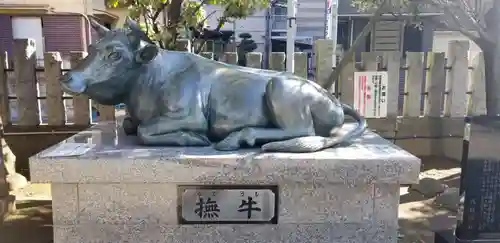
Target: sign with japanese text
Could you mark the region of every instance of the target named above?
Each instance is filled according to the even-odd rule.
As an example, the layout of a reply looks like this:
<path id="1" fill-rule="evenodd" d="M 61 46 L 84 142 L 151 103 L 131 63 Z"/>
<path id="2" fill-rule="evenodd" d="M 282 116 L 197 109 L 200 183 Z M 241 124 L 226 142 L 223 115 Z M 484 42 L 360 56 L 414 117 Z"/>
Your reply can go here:
<path id="1" fill-rule="evenodd" d="M 179 197 L 178 206 L 178 214 L 179 224 L 277 224 L 277 193 L 278 191 L 276 186 L 251 186 L 225 185 L 223 186 L 205 185 L 199 186 L 178 186 L 178 193 Z"/>
<path id="2" fill-rule="evenodd" d="M 375 72 L 355 72 L 354 77 L 354 107 L 363 117 L 368 118 L 379 118 L 387 116 L 387 91 L 388 77 L 387 72 Z"/>

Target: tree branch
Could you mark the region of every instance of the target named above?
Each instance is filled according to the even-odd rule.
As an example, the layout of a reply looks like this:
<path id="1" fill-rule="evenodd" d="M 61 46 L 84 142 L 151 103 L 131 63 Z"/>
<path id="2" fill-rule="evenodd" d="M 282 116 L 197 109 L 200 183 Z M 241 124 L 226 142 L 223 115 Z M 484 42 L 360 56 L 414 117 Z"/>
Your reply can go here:
<path id="1" fill-rule="evenodd" d="M 450 3 L 444 3 L 441 1 L 436 1 L 438 2 L 431 1 L 430 4 L 435 7 L 443 11 L 445 15 L 449 17 L 453 22 L 453 27 L 447 19 L 441 19 L 441 22 L 445 24 L 448 28 L 452 29 L 456 29 L 464 35 L 475 42 L 480 38 L 483 38 L 489 41 L 493 42 L 493 40 L 490 36 L 478 22 L 457 2 L 453 2 L 456 3 L 451 5 L 456 5 L 452 8 L 456 11 L 460 11 L 460 13 L 453 11 Z M 463 20 L 458 17 L 461 15 L 468 18 L 467 19 L 474 27 L 477 31 L 478 34 L 476 34 L 465 27 Z"/>
<path id="2" fill-rule="evenodd" d="M 156 20 L 164 9 L 169 5 L 169 2 L 164 2 L 166 3 L 162 3 L 161 7 L 157 8 L 155 13 L 152 17 L 153 22 L 157 21 Z"/>
<path id="3" fill-rule="evenodd" d="M 219 32 L 223 25 L 227 22 L 227 18 L 226 17 L 222 17 L 220 18 L 219 19 L 218 24 L 215 30 L 213 31 L 218 32 Z M 204 36 L 203 41 L 198 47 L 195 53 L 199 53 L 204 47 L 207 41 L 207 38 L 205 37 Z"/>
<path id="4" fill-rule="evenodd" d="M 381 17 L 384 12 L 385 6 L 388 0 L 384 0 L 380 6 L 373 15 L 370 19 L 368 23 L 357 37 L 353 44 L 342 58 L 338 65 L 335 69 L 330 75 L 326 81 L 326 83 L 322 85 L 320 84 L 325 89 L 329 90 L 331 86 L 335 83 L 340 73 L 340 72 L 353 57 L 355 52 L 362 43 L 363 39 L 372 31 L 374 25 Z"/>
<path id="5" fill-rule="evenodd" d="M 172 0 L 169 5 L 168 12 L 168 18 L 167 31 L 169 32 L 174 44 L 175 44 L 178 36 L 178 33 L 177 28 L 179 23 L 181 19 L 181 13 L 182 5 L 184 0 Z"/>

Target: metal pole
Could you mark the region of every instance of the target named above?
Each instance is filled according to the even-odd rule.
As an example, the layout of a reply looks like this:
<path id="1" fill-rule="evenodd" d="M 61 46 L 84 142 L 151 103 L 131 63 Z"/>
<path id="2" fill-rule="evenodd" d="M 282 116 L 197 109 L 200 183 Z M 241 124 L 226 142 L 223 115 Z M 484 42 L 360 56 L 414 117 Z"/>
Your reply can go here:
<path id="1" fill-rule="evenodd" d="M 288 22 L 287 29 L 286 55 L 286 68 L 287 72 L 293 73 L 294 71 L 294 56 L 295 48 L 296 28 L 297 30 L 296 22 L 297 0 L 288 0 L 287 3 L 287 18 Z"/>
<path id="2" fill-rule="evenodd" d="M 264 60 L 263 65 L 264 69 L 268 69 L 269 67 L 269 63 L 271 48 L 271 11 L 273 6 L 271 5 L 266 11 L 266 17 L 265 15 L 266 20 L 265 27 L 265 37 L 264 56 Z"/>
<path id="3" fill-rule="evenodd" d="M 331 39 L 333 43 L 333 54 L 332 58 L 333 62 L 332 69 L 334 70 L 336 66 L 337 43 L 338 23 L 338 0 L 326 0 L 326 7 L 325 20 L 326 24 L 325 31 L 325 39 Z"/>

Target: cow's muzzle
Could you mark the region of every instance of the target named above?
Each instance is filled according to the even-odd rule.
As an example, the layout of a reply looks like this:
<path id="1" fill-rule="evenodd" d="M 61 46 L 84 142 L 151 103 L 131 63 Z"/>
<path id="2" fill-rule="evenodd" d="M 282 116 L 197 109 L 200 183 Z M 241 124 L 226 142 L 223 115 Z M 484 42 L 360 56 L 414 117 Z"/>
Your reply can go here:
<path id="1" fill-rule="evenodd" d="M 83 93 L 86 89 L 86 84 L 85 79 L 78 77 L 82 75 L 77 75 L 70 73 L 72 72 L 68 72 L 61 76 L 60 75 L 59 81 L 64 91 L 71 94 L 79 94 Z"/>

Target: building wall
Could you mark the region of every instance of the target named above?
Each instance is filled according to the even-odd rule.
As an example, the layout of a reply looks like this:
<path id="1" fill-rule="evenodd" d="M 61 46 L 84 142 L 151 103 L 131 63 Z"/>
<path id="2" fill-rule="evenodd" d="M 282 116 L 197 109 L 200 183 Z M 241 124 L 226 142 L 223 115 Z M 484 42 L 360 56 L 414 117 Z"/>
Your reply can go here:
<path id="1" fill-rule="evenodd" d="M 24 4 L 29 5 L 48 5 L 53 8 L 57 12 L 65 12 L 88 13 L 92 13 L 93 5 L 93 0 L 0 0 L 0 6 L 6 4 L 6 5 L 13 4 L 20 5 Z M 94 0 L 98 2 L 102 0 Z"/>
<path id="2" fill-rule="evenodd" d="M 35 44 L 37 48 L 37 57 L 40 61 L 40 66 L 43 62 L 43 53 L 56 51 L 61 53 L 66 59 L 70 51 L 82 51 L 86 50 L 88 36 L 82 27 L 85 26 L 83 17 L 79 15 L 33 15 L 29 16 L 11 15 L 0 15 L 0 51 L 9 53 L 7 54 L 12 56 L 12 44 L 14 38 L 31 38 L 36 40 Z M 17 18 L 17 22 L 22 22 L 27 19 L 26 24 L 30 23 L 34 26 L 19 26 L 14 24 L 12 20 Z M 34 31 L 25 31 L 30 28 Z M 40 21 L 28 21 L 38 19 Z M 41 26 L 35 26 L 36 23 Z"/>
<path id="3" fill-rule="evenodd" d="M 424 19 L 423 22 L 423 38 L 422 40 L 423 50 L 421 51 L 426 52 L 430 52 L 433 50 L 434 42 L 433 44 L 434 38 L 434 28 L 435 28 L 433 23 L 432 20 L 428 20 Z"/>
<path id="4" fill-rule="evenodd" d="M 13 53 L 12 52 L 12 40 L 13 36 L 12 29 L 12 24 L 11 17 L 7 15 L 0 15 L 0 51 L 2 52 L 6 52 L 9 54 Z"/>

